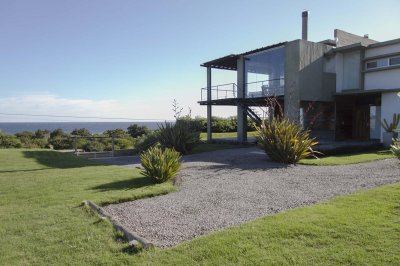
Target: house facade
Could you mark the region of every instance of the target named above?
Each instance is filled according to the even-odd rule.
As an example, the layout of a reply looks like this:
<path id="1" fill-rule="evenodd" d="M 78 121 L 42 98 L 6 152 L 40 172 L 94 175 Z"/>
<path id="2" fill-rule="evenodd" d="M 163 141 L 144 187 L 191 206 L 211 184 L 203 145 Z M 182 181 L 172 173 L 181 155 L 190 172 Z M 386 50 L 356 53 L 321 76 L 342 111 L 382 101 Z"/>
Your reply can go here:
<path id="1" fill-rule="evenodd" d="M 314 136 L 323 139 L 337 140 L 348 139 L 364 140 L 373 139 L 382 139 L 381 119 L 391 120 L 393 113 L 400 113 L 400 39 L 383 42 L 374 41 L 365 36 L 359 36 L 340 30 L 335 30 L 333 40 L 314 42 L 307 40 L 307 21 L 308 13 L 303 12 L 303 30 L 302 39 L 279 43 L 239 54 L 233 54 L 203 63 L 201 66 L 207 68 L 207 87 L 203 88 L 200 104 L 207 106 L 208 141 L 212 140 L 211 125 L 212 121 L 212 107 L 216 105 L 236 106 L 238 122 L 237 138 L 239 142 L 247 142 L 247 119 L 252 119 L 255 123 L 260 122 L 262 117 L 256 110 L 260 107 L 264 107 L 267 114 L 271 116 L 268 99 L 274 98 L 279 102 L 286 117 L 302 124 L 304 128 L 311 129 Z M 211 84 L 212 69 L 222 69 L 236 72 L 237 79 L 235 83 L 225 84 Z"/>

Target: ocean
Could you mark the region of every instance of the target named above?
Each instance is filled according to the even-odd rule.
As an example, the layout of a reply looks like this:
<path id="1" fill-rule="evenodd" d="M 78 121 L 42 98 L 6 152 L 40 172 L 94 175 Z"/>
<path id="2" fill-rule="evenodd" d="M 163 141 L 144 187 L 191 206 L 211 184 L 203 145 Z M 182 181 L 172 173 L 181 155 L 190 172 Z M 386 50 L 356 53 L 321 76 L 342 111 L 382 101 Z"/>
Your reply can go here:
<path id="1" fill-rule="evenodd" d="M 129 126 L 133 124 L 137 124 L 141 126 L 145 126 L 152 130 L 158 128 L 158 124 L 165 122 L 163 120 L 158 122 L 10 122 L 6 123 L 0 122 L 0 132 L 10 134 L 14 134 L 18 132 L 25 131 L 31 131 L 33 132 L 39 129 L 44 130 L 46 129 L 52 131 L 56 129 L 60 128 L 64 131 L 69 133 L 75 129 L 82 128 L 86 128 L 92 133 L 102 133 L 107 130 L 111 130 L 119 128 L 126 130 Z"/>

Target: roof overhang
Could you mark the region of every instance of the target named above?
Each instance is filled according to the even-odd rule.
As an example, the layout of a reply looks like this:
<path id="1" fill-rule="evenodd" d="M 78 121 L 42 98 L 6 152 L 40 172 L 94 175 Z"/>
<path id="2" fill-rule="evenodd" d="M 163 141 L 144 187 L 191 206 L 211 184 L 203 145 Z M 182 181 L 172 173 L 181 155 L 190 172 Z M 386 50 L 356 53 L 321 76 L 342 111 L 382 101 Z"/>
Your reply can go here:
<path id="1" fill-rule="evenodd" d="M 355 51 L 361 50 L 367 48 L 367 46 L 361 43 L 355 43 L 349 45 L 343 46 L 336 48 L 334 48 L 330 50 L 323 55 L 327 56 L 331 56 L 337 53 L 343 53 Z"/>
<path id="2" fill-rule="evenodd" d="M 397 88 L 393 89 L 382 89 L 364 90 L 350 90 L 342 92 L 336 93 L 335 92 L 334 96 L 339 96 L 358 95 L 363 95 L 376 94 L 385 93 L 396 92 L 400 92 L 400 88 Z"/>
<path id="3" fill-rule="evenodd" d="M 237 59 L 243 56 L 254 54 L 268 50 L 282 46 L 283 46 L 288 42 L 283 42 L 272 45 L 263 47 L 249 51 L 239 54 L 233 54 L 216 59 L 201 64 L 201 66 L 205 67 L 209 67 L 218 69 L 233 70 L 237 70 Z"/>

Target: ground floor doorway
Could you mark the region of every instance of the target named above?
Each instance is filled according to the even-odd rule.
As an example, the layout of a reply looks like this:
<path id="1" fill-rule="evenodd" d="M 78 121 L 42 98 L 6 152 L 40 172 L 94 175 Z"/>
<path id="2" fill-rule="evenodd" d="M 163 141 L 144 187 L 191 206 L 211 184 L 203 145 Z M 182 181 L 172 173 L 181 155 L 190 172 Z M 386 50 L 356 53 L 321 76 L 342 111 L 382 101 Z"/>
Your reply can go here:
<path id="1" fill-rule="evenodd" d="M 347 139 L 360 140 L 379 139 L 380 133 L 380 124 L 381 94 L 367 94 L 365 95 L 341 95 L 336 97 L 335 108 L 336 119 L 335 138 L 337 140 L 345 140 Z"/>

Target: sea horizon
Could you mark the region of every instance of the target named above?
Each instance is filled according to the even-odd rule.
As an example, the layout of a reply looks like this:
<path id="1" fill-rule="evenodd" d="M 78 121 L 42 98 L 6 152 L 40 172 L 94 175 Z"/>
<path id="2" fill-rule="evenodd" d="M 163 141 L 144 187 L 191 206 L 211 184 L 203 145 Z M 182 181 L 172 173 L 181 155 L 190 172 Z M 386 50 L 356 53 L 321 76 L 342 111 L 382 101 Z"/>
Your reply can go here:
<path id="1" fill-rule="evenodd" d="M 96 134 L 102 133 L 107 130 L 111 130 L 120 128 L 126 130 L 130 125 L 135 124 L 142 126 L 145 126 L 152 130 L 157 129 L 159 124 L 165 122 L 173 122 L 170 120 L 161 120 L 159 121 L 144 121 L 122 122 L 0 122 L 0 132 L 9 134 L 13 134 L 24 131 L 28 131 L 33 132 L 37 130 L 47 130 L 52 131 L 56 129 L 61 128 L 65 132 L 69 133 L 75 129 L 84 128 L 88 129 L 91 133 Z"/>

